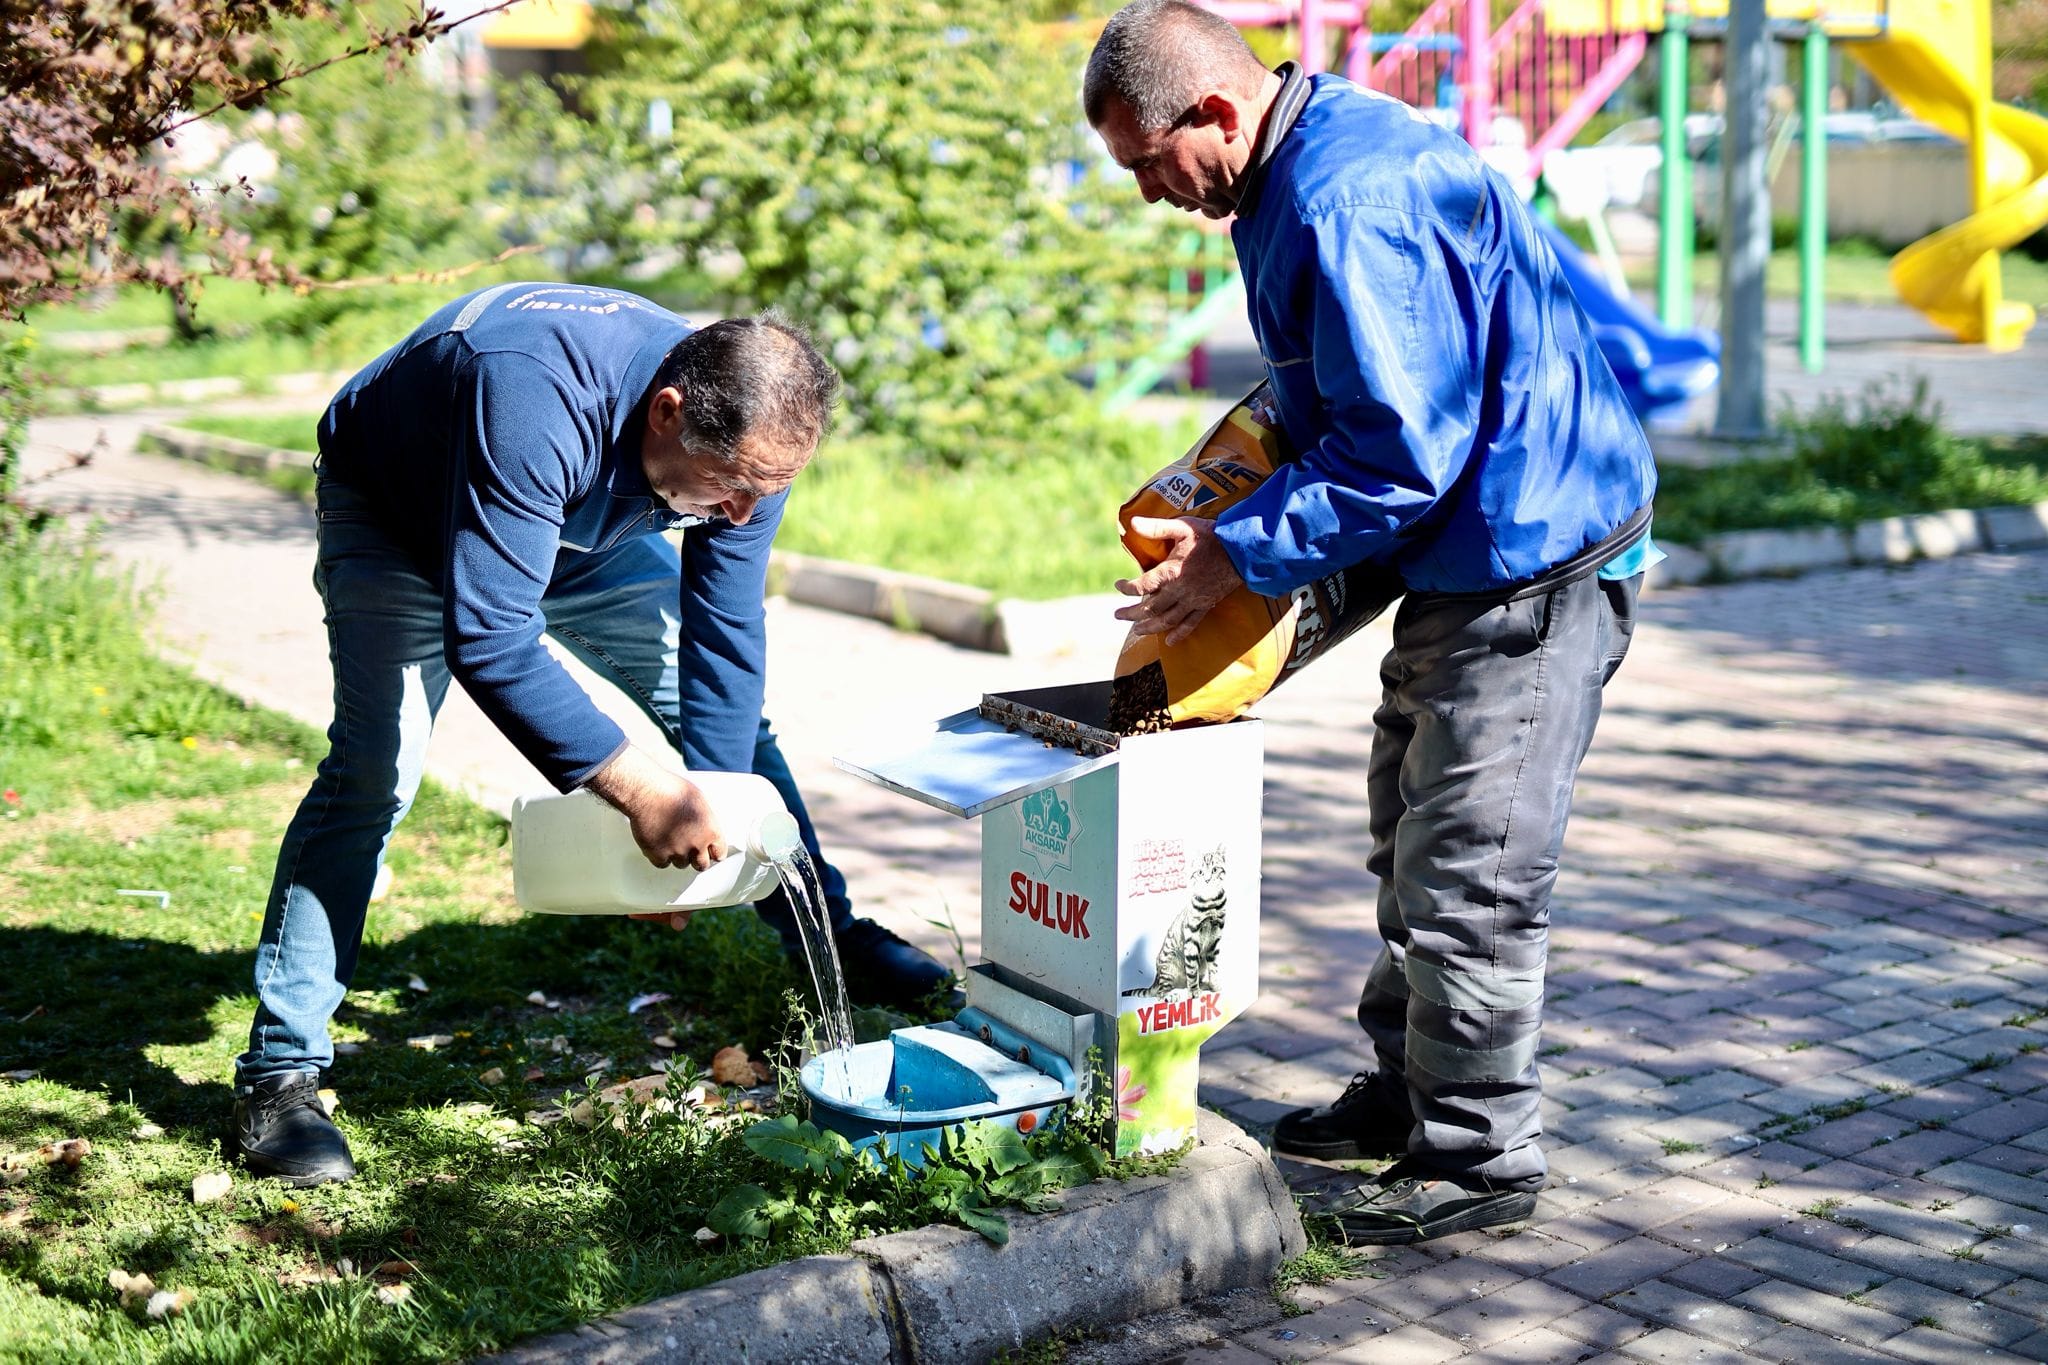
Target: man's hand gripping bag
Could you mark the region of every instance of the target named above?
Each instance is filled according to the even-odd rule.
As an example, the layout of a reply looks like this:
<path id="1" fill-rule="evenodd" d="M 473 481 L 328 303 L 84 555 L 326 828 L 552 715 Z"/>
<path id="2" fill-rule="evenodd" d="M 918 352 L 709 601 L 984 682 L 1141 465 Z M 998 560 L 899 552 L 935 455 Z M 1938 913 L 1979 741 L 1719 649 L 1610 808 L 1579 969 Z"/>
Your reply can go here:
<path id="1" fill-rule="evenodd" d="M 1358 565 L 1298 588 L 1286 597 L 1267 597 L 1241 587 L 1213 607 L 1187 639 L 1174 646 L 1163 645 L 1164 635 L 1129 635 L 1120 653 L 1115 670 L 1111 723 L 1121 733 L 1145 733 L 1183 724 L 1229 721 L 1244 714 L 1271 689 L 1384 611 L 1405 590 L 1397 575 L 1382 566 Z M 1133 517 L 1213 519 L 1245 497 L 1293 455 L 1284 448 L 1270 386 L 1263 383 L 1219 421 L 1188 453 L 1161 471 L 1120 508 L 1121 540 L 1143 572 L 1166 558 L 1166 546 L 1131 531 Z"/>

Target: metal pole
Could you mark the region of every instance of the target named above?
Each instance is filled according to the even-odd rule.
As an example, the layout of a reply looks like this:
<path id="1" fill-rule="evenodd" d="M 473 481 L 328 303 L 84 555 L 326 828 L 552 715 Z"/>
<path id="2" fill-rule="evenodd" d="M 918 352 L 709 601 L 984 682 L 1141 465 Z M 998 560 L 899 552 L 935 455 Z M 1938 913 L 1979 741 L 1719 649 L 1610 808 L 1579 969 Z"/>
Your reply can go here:
<path id="1" fill-rule="evenodd" d="M 1973 212 L 1982 213 L 1991 203 L 1989 159 L 1991 131 L 1989 117 L 1991 101 L 1983 94 L 1984 86 L 1969 100 L 1967 129 Z M 1998 313 L 2002 294 L 2002 256 L 1993 249 L 1978 257 L 1973 272 L 1978 313 L 1976 337 L 1971 339 L 1996 346 Z"/>
<path id="2" fill-rule="evenodd" d="M 1463 131 L 1467 142 L 1477 150 L 1489 146 L 1492 117 L 1492 58 L 1490 52 L 1490 0 L 1464 0 L 1463 44 L 1464 48 Z"/>
<path id="3" fill-rule="evenodd" d="M 1720 238 L 1722 367 L 1715 432 L 1724 438 L 1758 438 L 1766 433 L 1764 353 L 1765 335 L 1765 272 L 1771 245 L 1765 140 L 1763 134 L 1769 41 L 1765 0 L 1730 0 L 1727 38 L 1723 142 L 1723 223 Z"/>
<path id="4" fill-rule="evenodd" d="M 1323 71 L 1325 63 L 1325 43 L 1324 20 L 1317 0 L 1300 0 L 1299 16 L 1302 70 L 1305 75 L 1312 75 Z"/>
<path id="5" fill-rule="evenodd" d="M 1683 6 L 1673 5 L 1666 8 L 1664 29 L 1660 41 L 1660 171 L 1658 309 L 1661 320 L 1674 330 L 1691 328 L 1693 302 L 1692 251 L 1694 236 L 1690 167 L 1684 125 L 1689 102 L 1687 86 L 1689 70 L 1687 16 Z"/>
<path id="6" fill-rule="evenodd" d="M 1809 29 L 1804 41 L 1802 131 L 1802 183 L 1800 229 L 1800 356 L 1803 369 L 1816 374 L 1823 369 L 1825 348 L 1824 271 L 1827 248 L 1826 119 L 1828 86 L 1828 37 L 1818 22 Z"/>

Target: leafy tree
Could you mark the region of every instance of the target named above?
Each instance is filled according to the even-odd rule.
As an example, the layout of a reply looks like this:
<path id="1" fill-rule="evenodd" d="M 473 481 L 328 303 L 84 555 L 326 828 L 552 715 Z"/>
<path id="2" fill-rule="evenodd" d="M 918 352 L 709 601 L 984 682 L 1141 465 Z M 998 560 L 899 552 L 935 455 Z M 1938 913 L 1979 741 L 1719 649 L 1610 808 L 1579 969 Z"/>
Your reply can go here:
<path id="1" fill-rule="evenodd" d="M 504 245 L 494 227 L 502 215 L 490 206 L 491 149 L 487 138 L 469 131 L 460 99 L 415 64 L 356 61 L 281 90 L 260 115 L 239 118 L 239 131 L 267 145 L 277 159 L 277 173 L 231 210 L 230 221 L 305 287 L 453 267 L 491 255 Z M 359 5 L 342 26 L 294 24 L 287 39 L 293 60 L 306 65 L 361 43 L 380 12 L 396 20 L 394 4 Z M 315 328 L 374 293 L 321 291 L 294 312 L 296 325 Z"/>
<path id="2" fill-rule="evenodd" d="M 89 252 L 108 241 L 121 214 L 139 211 L 192 228 L 207 216 L 205 196 L 150 163 L 150 147 L 184 127 L 232 108 L 254 109 L 281 87 L 318 69 L 377 51 L 399 59 L 460 24 L 506 7 L 514 0 L 499 0 L 458 21 L 414 5 L 388 26 L 356 25 L 358 41 L 317 61 L 296 62 L 278 27 L 281 20 L 303 19 L 341 25 L 353 22 L 358 7 L 319 0 L 45 0 L 0 8 L 0 315 L 16 315 L 33 302 L 68 297 L 83 284 L 133 278 L 174 285 L 183 277 L 176 259 L 124 257 L 117 249 L 103 270 L 89 265 Z M 222 271 L 270 281 L 287 277 L 275 264 L 225 238 L 217 246 Z"/>
<path id="3" fill-rule="evenodd" d="M 850 423 L 950 463 L 1100 438 L 1076 372 L 1146 342 L 1164 314 L 1166 218 L 1143 210 L 1126 177 L 1095 174 L 1101 154 L 1078 112 L 1078 79 L 1089 35 L 1084 26 L 1039 25 L 1018 0 L 699 0 L 601 12 L 590 77 L 572 88 L 574 113 L 548 131 L 557 219 L 547 231 L 603 242 L 629 263 L 671 257 L 718 282 L 718 306 L 779 306 L 809 326 L 846 377 Z"/>

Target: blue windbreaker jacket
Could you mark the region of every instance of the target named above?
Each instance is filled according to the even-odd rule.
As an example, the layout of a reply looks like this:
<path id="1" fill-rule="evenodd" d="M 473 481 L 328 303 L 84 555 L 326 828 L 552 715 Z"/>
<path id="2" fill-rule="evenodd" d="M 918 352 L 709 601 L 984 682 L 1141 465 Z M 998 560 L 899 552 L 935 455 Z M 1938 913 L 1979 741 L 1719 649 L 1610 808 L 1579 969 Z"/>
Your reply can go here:
<path id="1" fill-rule="evenodd" d="M 1538 577 L 1611 535 L 1652 499 L 1656 477 L 1647 442 L 1551 254 L 1512 187 L 1457 137 L 1403 103 L 1330 75 L 1317 75 L 1294 122 L 1251 176 L 1232 231 L 1255 332 L 1274 384 L 1285 434 L 1299 456 L 1219 520 L 1218 532 L 1249 587 L 1274 596 L 1365 560 L 1390 565 L 1417 592 L 1485 592 Z"/>
<path id="2" fill-rule="evenodd" d="M 453 674 L 495 724 L 561 791 L 576 789 L 623 748 L 627 738 L 544 648 L 541 603 L 559 556 L 589 552 L 682 524 L 647 483 L 640 456 L 648 391 L 667 352 L 694 329 L 684 319 L 626 292 L 560 284 L 506 284 L 456 299 L 354 377 L 331 402 L 318 429 L 324 472 L 368 496 L 384 526 L 442 592 L 446 658 Z M 744 527 L 715 521 L 687 533 L 682 550 L 680 684 L 684 759 L 691 769 L 749 771 L 766 678 L 763 591 L 770 547 L 786 498 L 764 499 Z"/>

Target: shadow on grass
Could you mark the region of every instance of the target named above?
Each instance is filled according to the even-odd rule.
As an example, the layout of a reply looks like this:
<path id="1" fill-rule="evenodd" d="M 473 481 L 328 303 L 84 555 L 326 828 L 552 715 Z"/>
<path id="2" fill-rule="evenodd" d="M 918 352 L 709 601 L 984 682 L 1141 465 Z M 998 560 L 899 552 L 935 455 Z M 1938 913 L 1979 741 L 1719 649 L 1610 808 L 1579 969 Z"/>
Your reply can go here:
<path id="1" fill-rule="evenodd" d="M 327 1083 L 345 1091 L 350 1112 L 362 1117 L 454 1100 L 515 1098 L 525 1087 L 518 1075 L 530 1064 L 545 1068 L 547 1089 L 581 1083 L 582 1068 L 601 1058 L 613 1074 L 640 1074 L 660 1056 L 649 1038 L 668 1032 L 700 1066 L 720 1047 L 737 1042 L 758 1057 L 774 1047 L 787 1025 L 782 993 L 798 984 L 773 935 L 748 909 L 699 916 L 686 933 L 615 921 L 536 917 L 501 924 L 435 923 L 387 942 L 366 942 L 350 997 L 335 1016 L 342 1036 L 369 1035 L 359 1054 L 340 1057 Z M 160 1124 L 225 1135 L 233 1055 L 242 1048 L 251 1000 L 251 947 L 207 951 L 159 939 L 118 937 L 104 932 L 34 926 L 0 928 L 0 960 L 8 964 L 0 994 L 0 1068 L 37 1070 L 45 1080 L 129 1102 Z M 665 991 L 671 1000 L 634 1016 L 626 1010 L 632 995 Z M 494 1065 L 514 1075 L 510 1087 L 493 1090 L 476 1078 Z M 407 1039 L 439 1034 L 456 1040 L 427 1051 L 407 1045 Z M 561 1006 L 553 1011 L 527 1002 L 534 989 Z M 426 994 L 405 988 L 415 975 L 433 984 Z M 0 1131 L 0 1143 L 24 1139 L 28 1133 Z M 566 1053 L 545 1046 L 556 1035 L 565 1039 Z"/>
<path id="2" fill-rule="evenodd" d="M 34 1069 L 46 1080 L 132 1102 L 167 1125 L 196 1122 L 206 1113 L 226 1113 L 228 1078 L 192 1085 L 149 1055 L 152 1047 L 203 1044 L 215 1035 L 209 1015 L 220 998 L 247 987 L 247 954 L 201 952 L 183 944 L 37 926 L 0 928 L 0 958 L 8 962 L 7 984 L 0 996 L 0 1055 L 8 1069 Z M 0 1143 L 15 1142 L 27 1134 L 0 1130 Z M 113 1133 L 77 1133 L 96 1139 Z"/>

